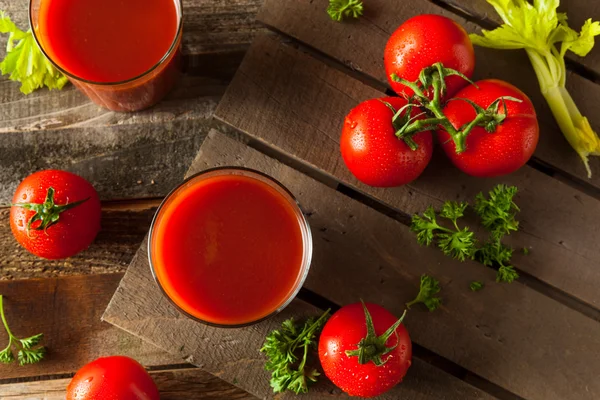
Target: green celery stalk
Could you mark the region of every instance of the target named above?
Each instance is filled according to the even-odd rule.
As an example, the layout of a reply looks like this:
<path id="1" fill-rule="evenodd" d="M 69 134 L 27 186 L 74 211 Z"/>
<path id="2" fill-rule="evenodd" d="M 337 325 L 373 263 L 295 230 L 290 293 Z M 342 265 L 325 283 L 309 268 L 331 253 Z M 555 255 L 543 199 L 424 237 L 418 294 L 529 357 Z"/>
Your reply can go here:
<path id="1" fill-rule="evenodd" d="M 483 30 L 482 36 L 474 34 L 469 36 L 475 45 L 499 49 L 525 49 L 537 76 L 542 94 L 548 103 L 558 124 L 566 139 L 583 161 L 589 178 L 592 174 L 589 165 L 589 156 L 600 156 L 600 138 L 593 130 L 587 118 L 582 115 L 565 86 L 566 80 L 566 70 L 564 56 L 568 50 L 580 56 L 586 56 L 594 46 L 594 37 L 600 34 L 600 25 L 598 21 L 587 20 L 579 33 L 568 27 L 566 14 L 556 12 L 561 0 L 533 0 L 533 4 L 525 0 L 487 0 L 496 10 L 504 22 L 503 26 L 491 31 Z"/>

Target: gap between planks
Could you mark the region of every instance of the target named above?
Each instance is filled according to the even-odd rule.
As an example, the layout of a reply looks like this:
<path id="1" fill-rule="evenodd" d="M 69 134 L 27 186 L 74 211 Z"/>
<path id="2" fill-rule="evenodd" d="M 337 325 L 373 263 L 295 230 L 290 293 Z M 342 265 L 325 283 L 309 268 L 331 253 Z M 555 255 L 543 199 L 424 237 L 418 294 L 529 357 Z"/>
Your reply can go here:
<path id="1" fill-rule="evenodd" d="M 501 400 L 524 400 L 523 398 L 492 382 L 474 373 L 446 358 L 420 345 L 413 342 L 412 345 L 413 356 L 457 378 L 464 381 L 481 390 Z M 298 298 L 322 310 L 331 309 L 332 314 L 341 308 L 338 304 L 306 288 L 302 288 L 298 295 Z"/>
<path id="2" fill-rule="evenodd" d="M 229 148 L 214 137 L 205 144 L 196 163 L 200 163 L 193 172 L 207 166 L 246 163 L 241 165 L 260 169 L 264 166 L 266 173 L 272 173 L 298 195 L 307 212 L 312 213 L 310 217 L 318 244 L 315 261 L 315 273 L 309 278 L 307 287 L 340 304 L 346 304 L 361 297 L 387 305 L 397 312 L 415 289 L 413 283 L 421 273 L 421 269 L 410 265 L 412 260 L 420 265 L 428 265 L 438 273 L 442 271 L 441 266 L 428 257 L 443 258 L 438 252 L 432 249 L 423 252 L 423 256 L 418 262 L 414 252 L 408 251 L 408 247 L 418 249 L 410 239 L 406 228 L 392 221 L 365 207 L 327 189 L 325 192 L 331 195 L 331 199 L 319 196 L 319 191 L 313 185 L 319 186 L 324 189 L 322 185 L 310 183 L 307 178 L 289 168 L 268 164 L 266 158 L 255 151 L 231 144 Z M 540 364 L 533 348 L 529 347 L 520 333 L 506 327 L 514 322 L 514 329 L 531 330 L 532 337 L 540 340 L 539 345 L 549 351 L 553 349 L 553 343 L 558 344 L 548 332 L 558 327 L 555 334 L 568 333 L 566 326 L 573 326 L 576 332 L 595 332 L 598 326 L 587 319 L 544 297 L 519 285 L 494 285 L 489 288 L 498 294 L 483 291 L 479 300 L 475 299 L 474 307 L 465 306 L 461 288 L 469 279 L 456 268 L 446 268 L 450 276 L 444 290 L 450 290 L 449 306 L 453 309 L 441 308 L 443 312 L 430 315 L 426 325 L 422 325 L 418 318 L 411 321 L 411 326 L 417 331 L 416 341 L 472 371 L 525 397 L 530 395 L 523 389 L 529 385 L 523 375 L 515 381 L 523 380 L 522 384 L 504 385 L 510 380 L 508 375 L 503 379 L 496 377 L 493 372 L 500 368 L 512 378 L 517 368 L 529 368 L 525 361 L 538 365 L 540 375 L 553 376 L 557 379 L 560 375 L 548 364 Z M 166 337 L 159 333 L 164 329 L 171 329 L 170 321 L 164 320 L 175 317 L 166 307 L 156 308 L 155 293 L 145 293 L 141 288 L 151 282 L 146 266 L 141 264 L 147 262 L 142 249 L 139 254 L 138 262 L 130 272 L 132 276 L 120 289 L 117 293 L 120 297 L 113 301 L 107 312 L 109 321 L 130 331 L 160 343 L 160 347 L 177 352 L 182 342 L 188 350 L 190 326 L 183 320 L 180 325 L 184 332 L 180 337 Z M 364 265 L 382 263 L 387 265 L 387 260 L 392 258 L 400 263 L 392 276 L 386 266 L 380 265 L 380 273 L 375 272 L 375 277 L 353 278 L 348 281 L 347 290 L 339 291 L 327 288 L 327 279 L 335 286 L 342 279 L 344 268 L 354 268 Z M 495 298 L 499 300 L 519 299 L 522 293 L 523 304 L 507 302 L 503 308 L 509 310 L 507 315 L 501 309 L 476 316 L 472 313 L 486 309 L 493 310 L 492 303 L 486 301 Z M 196 360 L 214 371 L 221 371 L 222 367 L 219 360 L 201 358 L 206 352 L 201 348 L 192 351 Z M 365 247 L 365 252 L 358 251 L 357 258 L 352 258 L 342 251 L 335 253 L 343 248 L 342 241 L 347 241 L 348 248 L 354 248 L 365 239 L 376 239 L 366 243 L 375 245 Z M 406 243 L 406 252 L 392 251 L 393 246 L 389 247 L 390 254 L 374 244 L 392 241 L 392 235 L 397 243 Z M 452 343 L 452 336 L 456 339 L 455 350 L 439 351 L 438 338 L 430 338 L 430 332 L 437 332 L 446 337 L 441 343 Z M 470 276 L 476 279 L 483 275 L 493 279 L 493 274 L 472 264 L 464 266 L 475 274 Z M 461 355 L 460 350 L 480 342 L 481 350 L 467 351 L 476 358 L 470 361 Z M 131 314 L 135 309 L 152 312 L 154 324 Z M 240 350 L 240 341 L 230 343 L 231 347 L 225 348 L 217 347 L 225 352 Z M 380 294 L 369 294 L 368 288 L 369 284 L 382 285 Z M 434 324 L 447 318 L 451 318 L 443 324 L 450 329 L 436 330 Z M 482 324 L 483 336 L 477 331 L 473 334 L 463 328 L 480 328 L 476 323 Z M 572 354 L 585 354 L 583 345 L 576 345 Z M 404 280 L 404 274 L 410 274 L 410 284 L 403 287 L 399 282 Z M 461 329 L 454 331 L 449 321 L 460 321 Z M 370 218 L 374 224 L 371 230 L 368 225 L 360 229 L 360 222 L 366 223 Z M 213 335 L 200 329 L 197 334 L 209 338 Z M 554 353 L 545 352 L 544 359 L 549 360 L 555 357 Z M 555 316 L 535 310 L 553 309 Z M 499 321 L 486 320 L 491 315 L 501 316 Z M 468 336 L 473 335 L 469 340 L 460 339 L 461 331 Z M 536 314 L 541 316 L 540 324 L 531 323 L 532 318 L 537 320 Z M 399 227 L 390 230 L 389 235 L 385 234 L 388 225 Z M 232 379 L 237 371 L 229 371 L 227 376 Z M 519 358 L 524 349 L 523 361 L 519 367 Z M 217 342 L 207 342 L 207 346 L 218 346 Z M 136 297 L 140 299 L 140 304 L 130 302 Z M 386 285 L 379 281 L 380 277 L 386 279 Z M 453 294 L 459 296 L 453 298 L 459 302 L 452 303 Z M 347 222 L 353 218 L 357 218 L 355 223 Z M 495 367 L 494 359 L 501 362 Z M 418 314 L 427 312 L 422 310 L 417 310 Z M 534 398 L 540 398 L 541 390 Z M 581 359 L 590 359 L 589 354 Z M 577 326 L 581 327 L 582 331 L 576 330 Z M 447 263 L 457 267 L 456 263 Z M 399 240 L 400 236 L 407 240 Z M 547 328 L 539 329 L 547 324 Z M 460 315 L 454 312 L 460 310 Z M 556 317 L 562 313 L 563 317 Z M 564 337 L 571 337 L 570 333 Z M 501 368 L 503 364 L 507 369 Z M 188 356 L 189 352 L 182 355 Z M 137 269 L 137 281 L 135 276 Z"/>
<path id="3" fill-rule="evenodd" d="M 397 96 L 391 92 L 388 85 L 371 76 L 366 72 L 361 71 L 359 67 L 354 68 L 352 62 L 348 60 L 341 61 L 306 42 L 296 38 L 292 35 L 267 22 L 258 20 L 262 24 L 272 31 L 284 37 L 285 43 L 304 53 L 308 54 L 329 66 L 338 70 L 387 95 Z M 557 166 L 553 166 L 538 157 L 535 154 L 527 164 L 536 170 L 556 179 L 587 195 L 596 199 L 600 200 L 600 187 L 589 182 L 568 171 L 564 170 Z M 457 17 L 465 18 L 469 22 L 477 24 L 477 20 L 473 21 L 472 15 L 469 20 L 462 15 L 465 13 L 458 13 L 456 8 L 452 8 L 444 3 L 445 8 L 431 0 L 420 0 L 453 13 Z"/>
<path id="4" fill-rule="evenodd" d="M 597 200 L 584 195 L 529 167 L 503 179 L 478 180 L 463 174 L 451 166 L 445 156 L 436 156 L 421 178 L 413 184 L 389 190 L 370 188 L 357 182 L 344 166 L 339 153 L 338 134 L 348 110 L 362 100 L 379 96 L 379 92 L 278 40 L 276 36 L 262 36 L 255 42 L 241 68 L 217 110 L 216 116 L 245 132 L 338 179 L 347 185 L 378 199 L 392 207 L 410 214 L 421 212 L 429 205 L 440 206 L 444 199 L 472 199 L 478 192 L 490 190 L 493 184 L 502 183 L 520 186 L 523 205 L 522 232 L 510 236 L 507 243 L 514 247 L 527 246 L 540 251 L 541 259 L 525 258 L 518 254 L 523 269 L 596 307 L 600 305 L 593 281 L 598 274 L 594 267 L 597 249 L 591 235 L 579 238 L 580 231 L 593 232 L 597 230 L 595 222 L 600 205 Z M 255 113 L 256 108 L 262 111 L 260 118 L 252 119 L 243 116 L 247 112 Z M 578 261 L 571 273 L 563 268 L 574 260 Z M 303 64 L 302 69 L 292 67 Z"/>
<path id="5" fill-rule="evenodd" d="M 154 380 L 159 390 L 161 399 L 166 400 L 195 399 L 199 397 L 207 399 L 249 400 L 257 398 L 229 384 L 198 368 L 188 365 L 182 367 L 176 365 L 150 369 L 150 374 Z M 70 381 L 71 376 L 60 376 L 51 380 L 41 381 L 27 381 L 6 384 L 0 387 L 0 398 L 6 400 L 30 400 L 34 399 L 55 400 L 65 399 L 66 389 Z"/>
<path id="6" fill-rule="evenodd" d="M 299 41 L 293 37 L 273 26 L 263 23 L 267 28 L 277 34 L 282 36 L 286 44 L 305 54 L 307 54 L 329 66 L 381 92 L 383 96 L 397 97 L 397 94 L 388 87 L 369 75 L 358 70 L 351 68 L 333 57 L 306 43 Z M 555 167 L 540 159 L 534 155 L 527 163 L 528 166 L 569 186 L 583 193 L 600 201 L 600 188 L 582 179 L 559 168 Z"/>
<path id="7" fill-rule="evenodd" d="M 340 182 L 334 177 L 319 170 L 296 158 L 256 138 L 245 132 L 238 130 L 239 134 L 248 138 L 244 141 L 248 146 L 292 168 L 297 170 L 351 198 L 407 226 L 411 225 L 411 215 L 392 207 L 377 199 L 354 189 Z M 517 268 L 520 278 L 514 283 L 524 285 L 544 295 L 593 320 L 600 322 L 600 309 L 593 306 L 573 296 L 554 286 L 544 282 L 537 278 Z M 494 269 L 490 267 L 479 264 L 487 268 Z"/>
<path id="8" fill-rule="evenodd" d="M 466 8 L 461 7 L 457 4 L 457 0 L 426 0 L 431 3 L 455 14 L 487 30 L 492 30 L 500 26 L 497 21 L 492 20 L 486 15 L 476 15 Z M 588 80 L 595 84 L 600 84 L 600 73 L 581 63 L 581 57 L 575 57 L 572 53 L 568 53 L 567 57 L 565 57 L 565 61 L 567 69 Z M 580 27 L 579 26 L 569 26 L 578 32 Z"/>

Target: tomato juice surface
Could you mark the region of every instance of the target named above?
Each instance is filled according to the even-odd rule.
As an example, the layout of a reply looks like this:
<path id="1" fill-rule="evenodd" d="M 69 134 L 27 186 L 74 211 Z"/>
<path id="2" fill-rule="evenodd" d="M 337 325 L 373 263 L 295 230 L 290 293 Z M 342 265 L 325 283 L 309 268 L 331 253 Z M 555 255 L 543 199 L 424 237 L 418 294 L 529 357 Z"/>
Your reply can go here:
<path id="1" fill-rule="evenodd" d="M 296 294 L 308 269 L 306 262 L 308 226 L 292 197 L 269 179 L 247 171 L 232 174 L 226 169 L 206 178 L 202 174 L 188 181 L 170 195 L 159 210 L 153 224 L 149 248 L 152 267 L 156 278 L 164 292 L 177 306 L 188 314 L 202 321 L 217 325 L 232 326 L 248 324 L 265 318 L 283 307 Z"/>
<path id="2" fill-rule="evenodd" d="M 144 73 L 160 62 L 170 49 L 176 37 L 179 21 L 175 0 L 40 0 L 39 7 L 37 34 L 42 46 L 50 58 L 64 70 L 81 79 L 102 83 L 123 81 L 134 78 Z"/>

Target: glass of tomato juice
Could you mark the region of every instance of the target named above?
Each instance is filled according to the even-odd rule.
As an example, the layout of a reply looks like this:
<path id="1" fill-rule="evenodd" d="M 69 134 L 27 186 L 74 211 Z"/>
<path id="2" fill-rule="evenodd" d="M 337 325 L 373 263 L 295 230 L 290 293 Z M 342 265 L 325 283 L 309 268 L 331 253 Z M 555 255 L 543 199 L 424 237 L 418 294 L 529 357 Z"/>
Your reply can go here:
<path id="1" fill-rule="evenodd" d="M 219 327 L 242 327 L 261 321 L 279 312 L 289 304 L 300 290 L 309 270 L 312 253 L 312 239 L 309 225 L 293 195 L 279 182 L 260 172 L 243 168 L 225 167 L 204 171 L 188 179 L 168 195 L 157 210 L 150 229 L 148 251 L 151 270 L 160 289 L 182 313 L 200 322 Z"/>
<path id="2" fill-rule="evenodd" d="M 35 40 L 41 50 L 51 63 L 66 76 L 81 91 L 97 104 L 113 111 L 136 111 L 152 106 L 162 99 L 175 84 L 181 73 L 182 0 L 30 0 L 29 18 Z"/>

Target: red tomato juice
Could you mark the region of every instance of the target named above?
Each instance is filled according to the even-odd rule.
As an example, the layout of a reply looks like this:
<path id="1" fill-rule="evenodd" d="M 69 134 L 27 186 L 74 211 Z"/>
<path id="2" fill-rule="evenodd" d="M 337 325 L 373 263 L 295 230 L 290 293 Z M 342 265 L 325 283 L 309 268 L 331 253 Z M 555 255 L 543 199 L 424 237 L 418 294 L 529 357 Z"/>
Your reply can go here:
<path id="1" fill-rule="evenodd" d="M 178 20 L 175 2 L 171 0 L 48 0 L 40 2 L 39 31 L 44 40 L 44 48 L 50 57 L 65 70 L 80 78 L 95 82 L 118 82 L 133 78 L 142 74 L 158 63 L 170 48 L 175 38 Z"/>
<path id="2" fill-rule="evenodd" d="M 178 0 L 38 0 L 40 6 L 33 10 L 32 18 L 37 40 L 49 58 L 70 76 L 71 81 L 96 102 L 110 109 L 121 111 L 131 111 L 147 107 L 160 99 L 174 83 L 172 68 L 179 58 L 180 24 Z M 135 80 L 125 86 L 102 86 L 102 84 L 124 82 L 141 76 L 152 69 L 152 73 L 140 80 Z M 177 49 L 168 59 L 163 59 L 175 43 Z M 97 85 L 90 87 L 90 82 Z"/>
<path id="3" fill-rule="evenodd" d="M 301 279 L 304 245 L 299 217 L 289 199 L 268 184 L 253 177 L 227 174 L 189 182 L 176 191 L 160 209 L 153 225 L 149 250 L 156 279 L 169 298 L 184 311 L 200 320 L 219 325 L 242 325 L 262 319 L 280 308 L 294 293 Z"/>

